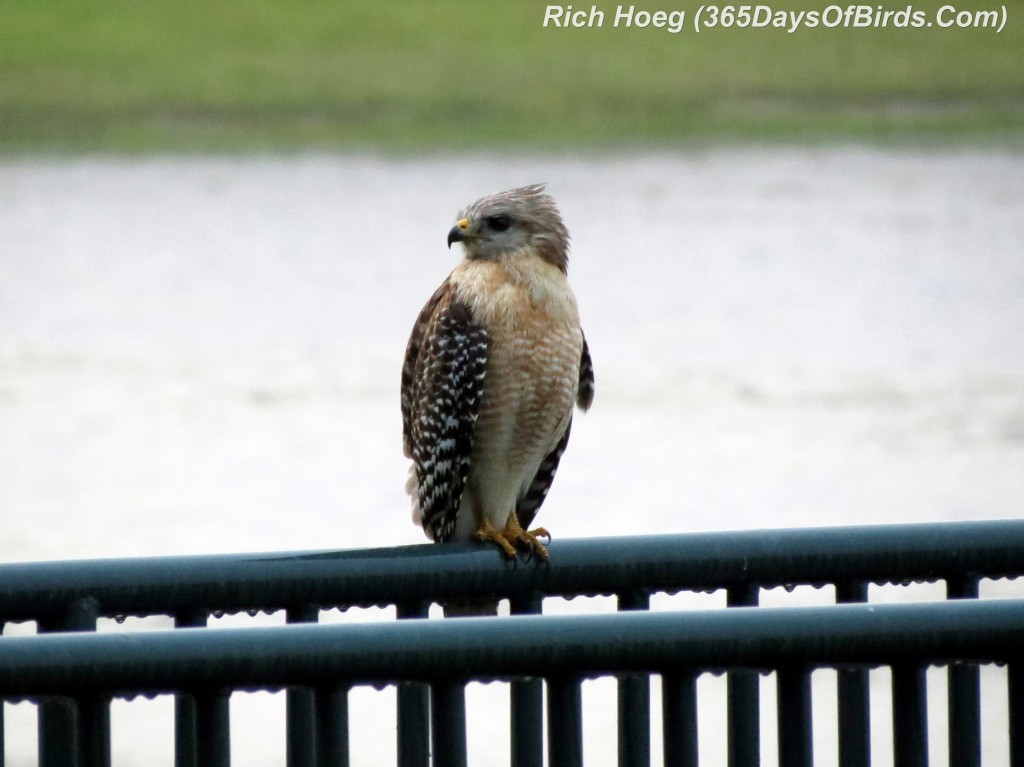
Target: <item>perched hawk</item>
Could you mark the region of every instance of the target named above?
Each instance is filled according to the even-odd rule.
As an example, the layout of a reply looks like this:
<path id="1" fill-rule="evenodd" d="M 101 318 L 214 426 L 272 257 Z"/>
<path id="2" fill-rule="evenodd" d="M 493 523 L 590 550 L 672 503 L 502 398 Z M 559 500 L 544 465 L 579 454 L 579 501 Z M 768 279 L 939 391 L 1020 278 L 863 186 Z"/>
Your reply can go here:
<path id="1" fill-rule="evenodd" d="M 548 554 L 538 537 L 549 537 L 544 528 L 528 529 L 546 495 L 568 441 L 574 404 L 588 410 L 594 394 L 594 376 L 588 349 L 580 324 L 576 300 L 567 280 L 569 236 L 552 198 L 545 194 L 543 185 L 532 185 L 483 198 L 462 211 L 448 235 L 448 244 L 462 242 L 466 256 L 425 304 L 416 321 L 406 350 L 401 386 L 404 451 L 414 462 L 407 487 L 412 500 L 414 518 L 433 541 L 477 540 L 495 543 L 511 558 L 522 548 L 545 560 Z"/>

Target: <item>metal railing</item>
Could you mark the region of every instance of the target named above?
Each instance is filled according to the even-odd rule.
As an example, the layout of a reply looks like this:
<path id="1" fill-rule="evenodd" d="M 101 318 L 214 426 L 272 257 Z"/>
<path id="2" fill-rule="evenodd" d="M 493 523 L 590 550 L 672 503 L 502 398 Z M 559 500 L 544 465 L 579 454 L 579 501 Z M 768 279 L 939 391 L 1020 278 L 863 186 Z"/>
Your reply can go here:
<path id="1" fill-rule="evenodd" d="M 295 766 L 348 765 L 348 691 L 361 684 L 398 685 L 398 762 L 407 765 L 466 765 L 465 686 L 470 680 L 510 680 L 512 765 L 543 765 L 545 748 L 551 767 L 582 764 L 581 680 L 598 675 L 619 678 L 619 764 L 641 767 L 651 763 L 651 675 L 660 675 L 664 765 L 697 765 L 697 678 L 704 672 L 728 672 L 728 764 L 758 765 L 761 757 L 759 672 L 776 673 L 779 764 L 811 765 L 813 734 L 810 676 L 819 667 L 838 671 L 839 764 L 843 767 L 871 764 L 868 670 L 882 665 L 892 670 L 894 761 L 897 767 L 928 764 L 926 668 L 949 664 L 949 762 L 958 766 L 981 765 L 980 664 L 1007 664 L 1009 764 L 1024 767 L 1024 599 L 978 599 L 980 580 L 1024 576 L 1024 521 L 816 529 L 557 541 L 550 546 L 551 562 L 505 561 L 497 551 L 474 545 L 420 546 L 371 550 L 0 565 L 0 621 L 37 621 L 39 635 L 0 639 L 0 698 L 39 702 L 40 765 L 109 765 L 110 759 L 109 700 L 126 694 L 176 694 L 176 764 L 216 767 L 230 763 L 228 699 L 232 691 L 288 689 L 288 763 Z M 305 625 L 208 631 L 179 629 L 203 626 L 212 613 L 285 610 L 290 624 L 314 624 L 322 608 L 395 605 L 400 621 L 369 624 Z M 869 584 L 944 581 L 948 601 L 910 604 L 867 603 Z M 805 584 L 835 587 L 837 606 L 758 608 L 761 589 Z M 434 601 L 509 598 L 513 616 L 421 621 Z M 545 597 L 616 595 L 618 615 L 539 616 Z M 726 590 L 728 610 L 649 611 L 653 593 Z M 177 630 L 92 634 L 99 617 L 172 614 Z"/>

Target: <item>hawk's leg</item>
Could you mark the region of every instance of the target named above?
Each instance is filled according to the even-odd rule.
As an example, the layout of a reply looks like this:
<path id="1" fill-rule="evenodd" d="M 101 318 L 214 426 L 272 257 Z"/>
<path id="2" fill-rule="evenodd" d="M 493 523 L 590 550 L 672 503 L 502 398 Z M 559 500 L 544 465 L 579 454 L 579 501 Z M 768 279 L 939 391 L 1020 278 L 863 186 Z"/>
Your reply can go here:
<path id="1" fill-rule="evenodd" d="M 550 534 L 542 527 L 526 532 L 520 525 L 516 515 L 513 511 L 509 516 L 505 526 L 502 530 L 495 529 L 487 519 L 474 535 L 479 541 L 495 543 L 502 549 L 508 558 L 514 558 L 517 553 L 517 547 L 531 552 L 542 561 L 547 561 L 549 557 L 546 546 L 538 539 L 542 537 L 550 539 Z"/>

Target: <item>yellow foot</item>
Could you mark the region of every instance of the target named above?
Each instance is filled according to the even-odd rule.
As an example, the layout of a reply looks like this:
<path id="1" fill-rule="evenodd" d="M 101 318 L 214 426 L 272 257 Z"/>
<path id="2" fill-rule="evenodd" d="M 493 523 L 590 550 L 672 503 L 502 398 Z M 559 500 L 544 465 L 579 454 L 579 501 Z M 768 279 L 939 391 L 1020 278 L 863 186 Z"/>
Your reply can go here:
<path id="1" fill-rule="evenodd" d="M 513 512 L 502 530 L 497 530 L 486 520 L 481 528 L 475 533 L 475 537 L 482 542 L 491 542 L 496 544 L 501 548 L 508 558 L 514 558 L 517 553 L 517 549 L 531 552 L 542 561 L 547 561 L 549 557 L 545 544 L 541 542 L 539 538 L 547 538 L 550 542 L 550 535 L 546 529 L 542 528 L 526 531 L 520 526 L 516 517 Z"/>
<path id="2" fill-rule="evenodd" d="M 487 524 L 475 533 L 476 539 L 482 542 L 489 542 L 497 544 L 501 548 L 508 558 L 514 558 L 517 552 L 515 548 L 509 540 L 504 536 L 504 531 L 500 531 Z"/>

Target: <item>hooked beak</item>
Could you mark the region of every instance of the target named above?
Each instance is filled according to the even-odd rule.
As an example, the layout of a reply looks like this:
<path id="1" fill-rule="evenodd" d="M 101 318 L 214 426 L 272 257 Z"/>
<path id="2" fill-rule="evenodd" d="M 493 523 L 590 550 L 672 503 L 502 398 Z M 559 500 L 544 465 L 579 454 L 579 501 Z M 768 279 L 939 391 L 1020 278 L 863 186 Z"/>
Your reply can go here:
<path id="1" fill-rule="evenodd" d="M 470 222 L 468 218 L 461 218 L 452 229 L 448 232 L 447 243 L 449 250 L 453 242 L 462 242 L 468 239 L 468 230 Z"/>

